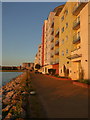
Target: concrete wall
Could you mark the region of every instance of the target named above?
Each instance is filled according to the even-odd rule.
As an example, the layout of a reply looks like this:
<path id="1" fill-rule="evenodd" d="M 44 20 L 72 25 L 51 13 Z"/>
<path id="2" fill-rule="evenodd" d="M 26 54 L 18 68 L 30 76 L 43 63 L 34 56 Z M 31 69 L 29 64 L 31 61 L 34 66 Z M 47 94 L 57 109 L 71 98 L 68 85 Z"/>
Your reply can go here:
<path id="1" fill-rule="evenodd" d="M 89 1 L 88 8 L 88 79 L 90 79 L 90 52 L 89 54 L 90 50 L 90 3 Z"/>
<path id="2" fill-rule="evenodd" d="M 82 57 L 81 62 L 82 68 L 84 72 L 84 79 L 88 79 L 88 57 L 89 53 L 88 48 L 88 33 L 89 35 L 88 28 L 88 3 L 82 10 L 80 13 L 80 29 L 81 43 Z"/>

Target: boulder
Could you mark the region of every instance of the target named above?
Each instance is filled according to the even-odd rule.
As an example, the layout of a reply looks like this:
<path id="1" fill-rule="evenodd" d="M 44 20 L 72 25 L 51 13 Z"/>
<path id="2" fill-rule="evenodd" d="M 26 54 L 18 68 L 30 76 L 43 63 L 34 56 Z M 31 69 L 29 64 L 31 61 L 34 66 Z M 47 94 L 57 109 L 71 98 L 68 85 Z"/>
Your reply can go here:
<path id="1" fill-rule="evenodd" d="M 4 105 L 6 105 L 10 104 L 11 100 L 10 98 L 6 98 L 2 101 Z"/>
<path id="2" fill-rule="evenodd" d="M 10 111 L 8 110 L 10 109 L 12 105 L 7 105 L 3 110 L 2 108 L 2 112 Z"/>
<path id="3" fill-rule="evenodd" d="M 15 104 L 19 101 L 15 100 L 13 100 L 10 102 L 14 105 L 17 105 Z"/>
<path id="4" fill-rule="evenodd" d="M 6 98 L 11 98 L 13 96 L 14 92 L 15 91 L 11 91 L 6 94 Z"/>
<path id="5" fill-rule="evenodd" d="M 12 99 L 16 100 L 20 100 L 20 93 L 17 93 L 13 95 Z"/>
<path id="6" fill-rule="evenodd" d="M 12 116 L 11 112 L 10 114 L 9 112 L 8 115 L 3 119 L 6 120 L 11 120 Z"/>

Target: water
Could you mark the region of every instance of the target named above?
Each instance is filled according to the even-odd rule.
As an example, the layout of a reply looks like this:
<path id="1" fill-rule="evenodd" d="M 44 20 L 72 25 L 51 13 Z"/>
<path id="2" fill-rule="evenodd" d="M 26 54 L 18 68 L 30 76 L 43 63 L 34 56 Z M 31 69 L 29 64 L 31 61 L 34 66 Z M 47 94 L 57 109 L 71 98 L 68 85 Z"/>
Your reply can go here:
<path id="1" fill-rule="evenodd" d="M 1 82 L 3 87 L 6 83 L 10 82 L 14 78 L 23 73 L 22 72 L 0 72 L 0 87 L 1 87 Z M 1 81 L 1 80 L 3 80 Z M 2 78 L 2 79 L 1 79 Z"/>

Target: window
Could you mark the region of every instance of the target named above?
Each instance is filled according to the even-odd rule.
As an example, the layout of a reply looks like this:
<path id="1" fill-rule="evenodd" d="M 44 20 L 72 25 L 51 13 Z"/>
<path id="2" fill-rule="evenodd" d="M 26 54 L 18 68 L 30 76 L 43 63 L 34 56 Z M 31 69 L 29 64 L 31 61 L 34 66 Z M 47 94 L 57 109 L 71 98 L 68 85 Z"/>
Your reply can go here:
<path id="1" fill-rule="evenodd" d="M 68 14 L 68 10 L 66 10 L 65 12 L 66 16 Z"/>
<path id="2" fill-rule="evenodd" d="M 62 56 L 64 56 L 64 51 L 62 51 Z"/>
<path id="3" fill-rule="evenodd" d="M 66 63 L 69 64 L 69 61 Z"/>
<path id="4" fill-rule="evenodd" d="M 64 31 L 64 26 L 62 29 L 62 34 Z"/>
<path id="5" fill-rule="evenodd" d="M 62 22 L 64 20 L 64 16 L 62 16 L 61 19 Z"/>
<path id="6" fill-rule="evenodd" d="M 66 54 L 68 54 L 68 49 L 66 49 Z"/>
<path id="7" fill-rule="evenodd" d="M 68 36 L 66 36 L 66 40 L 68 40 Z"/>
<path id="8" fill-rule="evenodd" d="M 66 23 L 66 28 L 68 28 L 68 23 Z"/>
<path id="9" fill-rule="evenodd" d="M 62 41 L 62 44 L 64 44 L 64 38 Z"/>

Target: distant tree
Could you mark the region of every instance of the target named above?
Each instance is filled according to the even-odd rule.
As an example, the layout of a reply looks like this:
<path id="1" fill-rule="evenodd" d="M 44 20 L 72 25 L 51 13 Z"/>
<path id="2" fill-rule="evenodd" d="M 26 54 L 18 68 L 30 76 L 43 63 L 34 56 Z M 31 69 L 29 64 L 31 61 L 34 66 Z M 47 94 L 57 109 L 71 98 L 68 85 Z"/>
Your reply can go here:
<path id="1" fill-rule="evenodd" d="M 38 63 L 37 65 L 36 63 L 35 68 L 39 70 L 41 67 Z"/>

